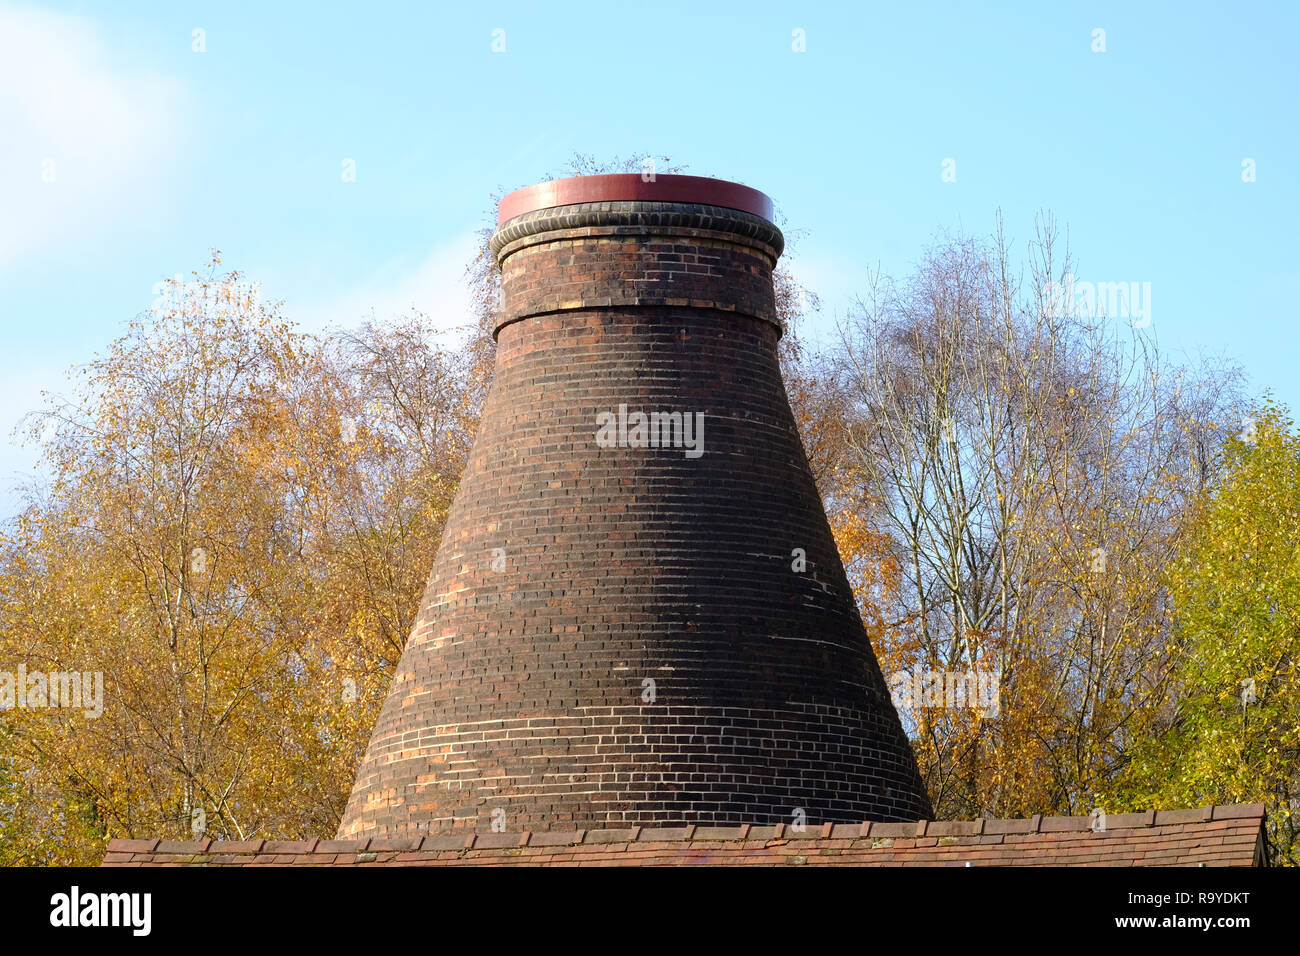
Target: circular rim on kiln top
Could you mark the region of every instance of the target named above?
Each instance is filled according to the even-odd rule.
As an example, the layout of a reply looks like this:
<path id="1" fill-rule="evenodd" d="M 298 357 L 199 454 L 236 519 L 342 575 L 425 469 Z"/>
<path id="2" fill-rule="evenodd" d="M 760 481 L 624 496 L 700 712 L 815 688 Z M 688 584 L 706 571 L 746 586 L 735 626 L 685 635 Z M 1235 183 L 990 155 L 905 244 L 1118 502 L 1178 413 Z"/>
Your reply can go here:
<path id="1" fill-rule="evenodd" d="M 542 182 L 509 193 L 500 201 L 498 209 L 498 226 L 520 215 L 541 209 L 586 203 L 624 201 L 691 203 L 729 208 L 759 216 L 771 222 L 775 219 L 773 202 L 766 194 L 742 184 L 705 177 L 678 175 L 659 175 L 647 182 L 639 172 L 573 177 Z"/>

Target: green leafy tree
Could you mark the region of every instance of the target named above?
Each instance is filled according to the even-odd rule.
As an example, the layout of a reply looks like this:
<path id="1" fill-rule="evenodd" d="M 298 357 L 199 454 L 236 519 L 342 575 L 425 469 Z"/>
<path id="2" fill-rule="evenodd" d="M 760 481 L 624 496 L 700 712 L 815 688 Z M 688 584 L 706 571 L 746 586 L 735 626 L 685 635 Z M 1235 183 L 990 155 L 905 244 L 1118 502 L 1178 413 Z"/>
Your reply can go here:
<path id="1" fill-rule="evenodd" d="M 1300 783 L 1300 561 L 1300 438 L 1286 408 L 1266 398 L 1227 447 L 1225 463 L 1194 517 L 1180 557 L 1168 568 L 1170 598 L 1177 614 L 1170 660 L 1177 701 L 1142 738 L 1134 740 L 1115 803 L 1130 807 L 1193 807 L 1217 803 L 1264 802 L 1269 814 L 1269 836 L 1274 864 L 1300 864 L 1296 830 Z"/>

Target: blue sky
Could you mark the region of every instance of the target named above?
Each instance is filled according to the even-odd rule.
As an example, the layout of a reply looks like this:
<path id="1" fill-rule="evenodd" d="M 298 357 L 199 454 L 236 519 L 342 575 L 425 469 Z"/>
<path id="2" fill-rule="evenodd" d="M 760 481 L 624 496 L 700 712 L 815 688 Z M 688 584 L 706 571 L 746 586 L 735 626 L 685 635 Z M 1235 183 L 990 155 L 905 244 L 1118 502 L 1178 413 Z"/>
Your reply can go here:
<path id="1" fill-rule="evenodd" d="M 524 185 L 562 168 L 575 151 L 603 158 L 643 151 L 668 156 L 695 174 L 737 179 L 770 193 L 800 238 L 794 271 L 824 299 L 816 328 L 828 331 L 872 266 L 900 276 L 939 231 L 987 234 L 1000 207 L 1013 240 L 1027 241 L 1040 208 L 1067 225 L 1080 279 L 1151 282 L 1152 327 L 1165 350 L 1225 354 L 1244 363 L 1255 391 L 1268 387 L 1300 409 L 1295 363 L 1296 224 L 1300 219 L 1297 4 L 1078 3 L 958 4 L 766 3 L 530 4 L 5 3 L 0 3 L 0 519 L 17 509 L 13 483 L 33 473 L 34 451 L 9 444 L 10 428 L 71 365 L 88 359 L 152 302 L 157 281 L 201 267 L 214 247 L 309 329 L 417 306 L 458 325 L 466 302 L 461 275 L 496 188 Z M 942 162 L 955 159 L 956 182 L 942 182 Z M 355 160 L 356 182 L 342 182 L 343 160 Z M 1241 181 L 1245 158 L 1255 160 L 1256 182 Z M 1096 28 L 1105 30 L 1105 53 L 1092 52 Z M 792 50 L 794 30 L 804 30 L 806 52 Z M 492 52 L 494 29 L 504 30 L 504 52 Z"/>

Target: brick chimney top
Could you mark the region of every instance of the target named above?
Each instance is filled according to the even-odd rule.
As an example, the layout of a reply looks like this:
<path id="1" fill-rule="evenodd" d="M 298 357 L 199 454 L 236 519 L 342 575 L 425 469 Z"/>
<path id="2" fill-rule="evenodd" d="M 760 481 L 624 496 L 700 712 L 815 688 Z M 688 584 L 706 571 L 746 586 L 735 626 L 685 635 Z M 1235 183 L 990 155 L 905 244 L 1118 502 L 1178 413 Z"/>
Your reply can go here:
<path id="1" fill-rule="evenodd" d="M 650 320 L 656 307 L 710 309 L 753 317 L 769 323 L 781 335 L 771 276 L 784 247 L 784 237 L 773 220 L 773 204 L 765 194 L 740 184 L 700 177 L 665 175 L 646 182 L 640 174 L 614 174 L 546 181 L 508 194 L 499 205 L 499 224 L 488 245 L 502 272 L 503 309 L 498 315 L 494 333 L 523 318 L 575 309 L 631 307 Z"/>

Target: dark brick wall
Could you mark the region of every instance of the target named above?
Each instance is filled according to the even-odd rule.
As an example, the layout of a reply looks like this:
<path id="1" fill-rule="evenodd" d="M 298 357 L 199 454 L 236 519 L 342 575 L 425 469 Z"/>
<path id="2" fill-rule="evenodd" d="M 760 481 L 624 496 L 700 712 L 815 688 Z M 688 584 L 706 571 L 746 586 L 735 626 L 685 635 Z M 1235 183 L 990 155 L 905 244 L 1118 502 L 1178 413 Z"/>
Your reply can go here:
<path id="1" fill-rule="evenodd" d="M 496 237 L 506 296 L 493 386 L 418 617 L 356 780 L 339 836 L 373 836 L 463 828 L 532 830 L 662 823 L 789 823 L 800 809 L 809 823 L 923 819 L 930 814 L 911 751 L 864 633 L 806 461 L 780 376 L 771 272 L 782 244 L 776 227 L 739 212 L 663 203 L 615 203 L 541 211 L 506 222 Z M 690 458 L 682 448 L 599 447 L 596 416 L 626 410 L 704 413 L 703 455 Z M 794 549 L 806 552 L 806 571 L 792 570 Z"/>

